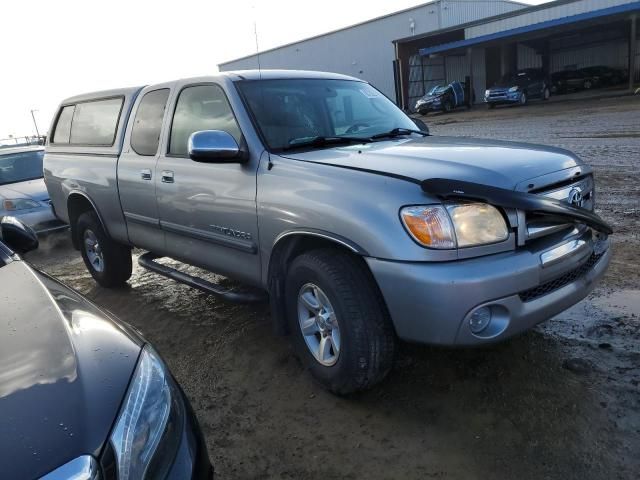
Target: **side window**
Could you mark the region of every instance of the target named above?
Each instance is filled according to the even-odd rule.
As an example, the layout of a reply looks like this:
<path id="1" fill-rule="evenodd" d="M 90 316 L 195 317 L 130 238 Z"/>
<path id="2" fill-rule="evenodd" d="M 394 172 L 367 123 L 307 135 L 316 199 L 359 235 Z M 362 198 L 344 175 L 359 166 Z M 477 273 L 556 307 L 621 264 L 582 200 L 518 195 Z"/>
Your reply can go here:
<path id="1" fill-rule="evenodd" d="M 60 113 L 54 130 L 53 143 L 66 143 L 68 144 L 70 140 L 70 136 L 72 120 L 75 106 L 73 105 L 63 107 Z"/>
<path id="2" fill-rule="evenodd" d="M 188 151 L 187 146 L 189 136 L 194 132 L 204 130 L 222 130 L 231 134 L 239 144 L 241 140 L 241 132 L 225 95 L 222 89 L 216 85 L 198 85 L 185 88 L 180 93 L 176 106 L 172 122 L 169 149 L 169 155 L 187 155 Z"/>
<path id="3" fill-rule="evenodd" d="M 131 138 L 131 147 L 138 155 L 152 156 L 156 154 L 158 149 L 163 117 L 170 89 L 161 89 L 146 93 L 139 104 L 132 129 Z"/>
<path id="4" fill-rule="evenodd" d="M 77 104 L 73 118 L 70 139 L 71 144 L 112 146 L 114 142 L 123 101 L 123 97 L 113 98 L 93 101 Z"/>

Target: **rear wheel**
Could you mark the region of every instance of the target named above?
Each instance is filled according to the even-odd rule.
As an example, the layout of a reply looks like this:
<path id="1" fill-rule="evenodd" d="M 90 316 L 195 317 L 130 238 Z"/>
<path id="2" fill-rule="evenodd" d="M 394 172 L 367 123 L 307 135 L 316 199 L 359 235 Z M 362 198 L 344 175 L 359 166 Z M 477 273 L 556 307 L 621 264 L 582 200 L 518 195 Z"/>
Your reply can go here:
<path id="1" fill-rule="evenodd" d="M 395 348 L 395 337 L 386 309 L 376 285 L 360 259 L 349 254 L 333 249 L 319 249 L 302 254 L 293 261 L 287 273 L 286 288 L 287 317 L 297 355 L 315 378 L 329 390 L 337 394 L 347 394 L 369 388 L 383 379 L 391 367 Z"/>
<path id="2" fill-rule="evenodd" d="M 101 286 L 109 288 L 119 287 L 125 284 L 132 274 L 132 266 L 131 251 L 129 247 L 119 244 L 108 237 L 95 213 L 91 211 L 81 214 L 76 224 L 76 233 L 85 265 L 92 276 Z"/>

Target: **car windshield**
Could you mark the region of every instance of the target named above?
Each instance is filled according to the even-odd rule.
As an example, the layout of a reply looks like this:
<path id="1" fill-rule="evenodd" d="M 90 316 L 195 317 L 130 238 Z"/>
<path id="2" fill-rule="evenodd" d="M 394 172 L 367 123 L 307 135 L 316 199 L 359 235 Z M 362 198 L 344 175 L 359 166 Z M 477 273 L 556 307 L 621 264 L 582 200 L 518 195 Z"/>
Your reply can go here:
<path id="1" fill-rule="evenodd" d="M 14 152 L 16 153 L 3 154 L 0 150 L 0 185 L 10 184 L 43 177 L 43 162 L 44 150 L 36 150 L 38 151 Z"/>
<path id="2" fill-rule="evenodd" d="M 307 140 L 346 137 L 350 139 L 366 139 L 396 129 L 416 130 L 416 124 L 392 102 L 369 84 L 360 81 L 321 79 L 280 79 L 238 82 L 238 87 L 268 147 L 273 150 L 289 149 L 296 145 L 309 146 Z M 315 142 L 314 147 L 335 146 L 334 142 Z"/>
<path id="3" fill-rule="evenodd" d="M 443 93 L 446 89 L 446 87 L 444 86 L 439 85 L 434 87 L 428 92 L 428 95 L 435 95 L 441 93 Z"/>

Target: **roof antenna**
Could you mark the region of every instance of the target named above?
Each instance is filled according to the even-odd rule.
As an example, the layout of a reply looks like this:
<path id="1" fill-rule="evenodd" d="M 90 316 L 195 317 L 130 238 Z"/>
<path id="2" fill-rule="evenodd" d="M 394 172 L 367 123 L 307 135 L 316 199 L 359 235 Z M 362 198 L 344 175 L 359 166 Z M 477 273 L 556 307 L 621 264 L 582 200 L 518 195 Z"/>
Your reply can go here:
<path id="1" fill-rule="evenodd" d="M 262 78 L 261 65 L 260 58 L 260 54 L 258 38 L 257 29 L 257 17 L 255 13 L 255 5 L 251 6 L 254 10 L 254 33 L 256 48 L 256 55 L 258 67 L 259 75 L 259 79 L 261 82 Z M 267 168 L 270 172 L 274 165 L 271 159 L 270 153 L 267 151 L 268 161 Z M 261 83 L 260 85 L 260 92 L 261 102 L 264 106 L 264 92 Z"/>
<path id="2" fill-rule="evenodd" d="M 257 19 L 255 13 L 255 5 L 251 6 L 254 10 L 254 33 L 256 49 L 256 53 L 258 66 L 259 76 L 260 80 L 262 80 L 261 70 L 260 55 L 259 44 L 258 40 L 257 27 Z"/>

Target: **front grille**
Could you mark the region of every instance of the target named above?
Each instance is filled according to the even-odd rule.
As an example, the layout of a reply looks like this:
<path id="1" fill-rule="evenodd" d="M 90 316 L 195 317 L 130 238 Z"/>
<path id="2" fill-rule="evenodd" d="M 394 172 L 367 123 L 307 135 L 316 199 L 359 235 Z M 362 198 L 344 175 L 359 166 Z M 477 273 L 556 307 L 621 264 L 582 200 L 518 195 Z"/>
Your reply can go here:
<path id="1" fill-rule="evenodd" d="M 604 254 L 605 253 L 592 254 L 585 263 L 578 267 L 553 280 L 519 293 L 520 299 L 524 302 L 528 302 L 539 298 L 571 283 L 582 277 L 592 269 Z"/>
<path id="2" fill-rule="evenodd" d="M 593 178 L 589 175 L 574 179 L 569 179 L 529 191 L 536 194 L 568 203 L 571 201 L 572 192 L 577 189 L 583 197 L 580 206 L 588 210 L 593 211 L 594 205 L 594 187 Z M 556 219 L 550 219 L 544 215 L 526 213 L 525 217 L 526 229 L 522 233 L 524 237 L 522 244 L 527 241 L 550 235 L 559 231 L 576 226 L 573 222 L 567 221 L 563 222 Z"/>

